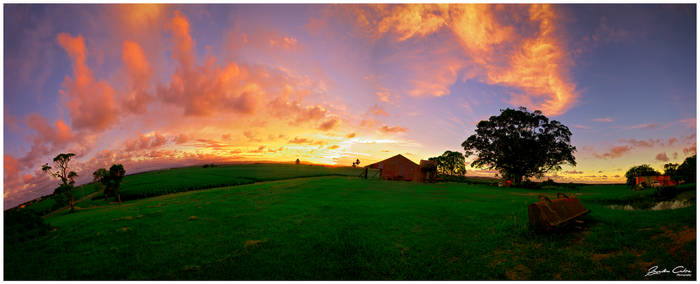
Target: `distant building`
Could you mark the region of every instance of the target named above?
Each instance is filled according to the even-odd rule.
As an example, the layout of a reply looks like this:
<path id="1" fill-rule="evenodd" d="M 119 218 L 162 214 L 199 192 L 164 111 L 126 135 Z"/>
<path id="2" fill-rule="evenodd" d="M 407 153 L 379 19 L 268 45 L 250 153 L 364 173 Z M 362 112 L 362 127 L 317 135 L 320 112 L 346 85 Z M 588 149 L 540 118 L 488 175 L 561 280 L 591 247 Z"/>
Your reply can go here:
<path id="1" fill-rule="evenodd" d="M 670 176 L 644 176 L 642 177 L 637 177 L 636 180 L 636 185 L 640 185 L 651 187 L 661 187 L 674 186 L 678 183 L 672 180 Z"/>
<path id="2" fill-rule="evenodd" d="M 419 165 L 400 154 L 389 158 L 366 166 L 365 168 L 379 169 L 379 174 L 381 179 L 390 180 L 399 180 L 421 182 L 432 181 L 435 179 L 437 171 L 437 164 L 433 161 L 421 160 L 421 164 Z"/>

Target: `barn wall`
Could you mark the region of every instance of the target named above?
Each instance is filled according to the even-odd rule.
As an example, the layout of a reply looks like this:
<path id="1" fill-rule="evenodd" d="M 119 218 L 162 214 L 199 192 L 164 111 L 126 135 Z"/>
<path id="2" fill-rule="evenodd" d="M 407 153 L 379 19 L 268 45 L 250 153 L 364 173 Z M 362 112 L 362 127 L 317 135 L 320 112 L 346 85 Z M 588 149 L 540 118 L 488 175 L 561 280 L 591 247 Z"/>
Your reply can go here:
<path id="1" fill-rule="evenodd" d="M 394 157 L 378 163 L 377 162 L 377 167 L 381 167 L 381 178 L 386 179 L 397 180 L 395 179 L 411 181 L 418 179 L 417 174 L 419 171 L 419 166 L 411 161 L 407 159 L 400 157 Z"/>

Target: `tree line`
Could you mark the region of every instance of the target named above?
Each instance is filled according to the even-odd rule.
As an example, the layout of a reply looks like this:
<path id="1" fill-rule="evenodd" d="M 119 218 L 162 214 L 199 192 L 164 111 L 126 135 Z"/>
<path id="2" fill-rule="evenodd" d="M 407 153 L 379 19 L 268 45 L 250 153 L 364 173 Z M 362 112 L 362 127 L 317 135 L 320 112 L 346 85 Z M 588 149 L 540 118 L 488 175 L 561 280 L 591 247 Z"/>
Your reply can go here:
<path id="1" fill-rule="evenodd" d="M 664 176 L 669 176 L 670 179 L 677 183 L 684 182 L 696 182 L 696 154 L 685 159 L 683 163 L 679 164 L 675 163 L 668 163 L 664 165 Z M 662 175 L 661 173 L 647 164 L 642 164 L 644 165 L 635 166 L 629 169 L 625 174 L 626 180 L 626 184 L 630 186 L 637 186 L 636 181 L 637 177 L 654 176 L 658 176 Z"/>

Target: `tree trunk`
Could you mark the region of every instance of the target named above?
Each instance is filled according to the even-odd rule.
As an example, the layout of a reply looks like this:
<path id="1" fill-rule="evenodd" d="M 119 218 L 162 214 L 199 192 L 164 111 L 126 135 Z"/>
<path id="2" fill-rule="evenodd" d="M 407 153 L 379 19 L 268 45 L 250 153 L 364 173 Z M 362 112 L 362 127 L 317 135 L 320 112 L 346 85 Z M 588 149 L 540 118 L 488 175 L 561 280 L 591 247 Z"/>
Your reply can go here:
<path id="1" fill-rule="evenodd" d="M 70 198 L 69 199 L 70 212 L 74 212 L 74 201 L 72 197 Z"/>
<path id="2" fill-rule="evenodd" d="M 120 192 L 119 187 L 118 185 L 115 189 L 115 194 L 116 192 L 117 199 L 120 205 L 121 205 L 122 202 L 120 196 Z"/>

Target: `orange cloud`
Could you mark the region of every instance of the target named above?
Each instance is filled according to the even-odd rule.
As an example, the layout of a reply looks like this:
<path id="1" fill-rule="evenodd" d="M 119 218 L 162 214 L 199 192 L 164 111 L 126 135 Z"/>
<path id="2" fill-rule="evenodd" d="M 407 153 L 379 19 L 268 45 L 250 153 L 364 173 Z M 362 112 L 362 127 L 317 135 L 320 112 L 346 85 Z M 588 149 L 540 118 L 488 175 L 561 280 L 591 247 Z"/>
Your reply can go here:
<path id="1" fill-rule="evenodd" d="M 606 117 L 604 118 L 597 118 L 593 119 L 593 121 L 598 122 L 612 122 L 613 120 L 612 118 Z"/>
<path id="2" fill-rule="evenodd" d="M 355 7 L 351 7 L 360 26 L 368 28 L 375 39 L 387 34 L 396 35 L 399 42 L 434 34 L 444 27 L 449 28 L 465 52 L 470 57 L 469 61 L 444 54 L 440 55 L 442 51 L 435 51 L 430 61 L 420 63 L 423 65 L 429 64 L 440 58 L 441 69 L 430 68 L 429 79 L 423 80 L 420 75 L 412 82 L 413 86 L 407 93 L 414 96 L 430 95 L 441 96 L 449 94 L 448 87 L 456 82 L 458 70 L 467 70 L 470 77 L 475 76 L 487 83 L 507 86 L 516 89 L 511 94 L 510 103 L 541 110 L 548 115 L 559 115 L 565 112 L 576 102 L 577 94 L 575 84 L 568 78 L 568 68 L 572 63 L 563 40 L 558 36 L 555 24 L 558 18 L 554 9 L 548 5 L 530 5 L 498 6 L 478 4 L 432 5 L 415 4 L 411 5 L 373 5 L 371 10 Z M 512 22 L 535 27 L 534 31 L 523 30 L 516 33 Z M 528 15 L 523 17 L 517 16 L 524 11 Z"/>
<path id="3" fill-rule="evenodd" d="M 386 125 L 382 125 L 384 126 L 380 127 L 380 131 L 384 132 L 385 133 L 400 133 L 408 131 L 406 130 L 408 129 L 398 126 L 396 126 L 390 127 Z"/>
<path id="4" fill-rule="evenodd" d="M 122 59 L 131 80 L 132 87 L 125 99 L 124 106 L 124 110 L 142 114 L 146 109 L 146 107 L 150 100 L 150 96 L 146 91 L 149 85 L 152 72 L 151 66 L 147 59 L 145 54 L 141 47 L 137 43 L 130 41 L 124 41 L 123 44 Z"/>
<path id="5" fill-rule="evenodd" d="M 81 36 L 74 37 L 65 33 L 60 33 L 57 37 L 58 44 L 69 54 L 73 62 L 73 79 L 66 77 L 61 92 L 67 100 L 66 105 L 69 110 L 72 124 L 75 129 L 88 129 L 96 131 L 100 131 L 104 130 L 117 120 L 117 110 L 114 99 L 115 91 L 110 85 L 103 81 L 96 81 L 93 77 L 92 72 L 86 64 L 87 53 L 83 37 Z"/>
<path id="6" fill-rule="evenodd" d="M 296 137 L 288 142 L 291 144 L 302 144 L 315 145 L 322 146 L 327 144 L 327 141 L 313 140 L 305 138 Z"/>
<path id="7" fill-rule="evenodd" d="M 219 111 L 231 111 L 241 114 L 249 114 L 254 112 L 259 106 L 266 95 L 260 84 L 247 79 L 253 78 L 250 73 L 252 71 L 242 67 L 233 62 L 222 68 L 215 64 L 215 58 L 209 57 L 208 61 L 202 66 L 196 65 L 194 57 L 194 42 L 190 35 L 189 21 L 180 11 L 175 11 L 172 19 L 168 26 L 173 35 L 173 43 L 175 47 L 173 57 L 178 63 L 176 72 L 172 75 L 168 86 L 159 86 L 157 92 L 159 97 L 165 101 L 180 106 L 184 106 L 185 115 L 200 116 L 207 116 Z"/>
<path id="8" fill-rule="evenodd" d="M 331 118 L 326 121 L 320 124 L 318 128 L 319 129 L 323 131 L 327 131 L 332 129 L 336 127 L 339 123 L 339 119 L 335 118 Z"/>

